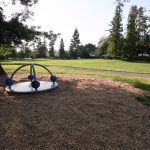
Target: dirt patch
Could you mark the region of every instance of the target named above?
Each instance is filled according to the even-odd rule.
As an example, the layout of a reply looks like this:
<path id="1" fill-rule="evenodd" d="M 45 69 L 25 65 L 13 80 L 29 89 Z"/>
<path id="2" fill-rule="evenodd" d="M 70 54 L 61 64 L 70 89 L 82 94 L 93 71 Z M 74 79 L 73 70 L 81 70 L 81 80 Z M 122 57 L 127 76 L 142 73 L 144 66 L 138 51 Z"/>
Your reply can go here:
<path id="1" fill-rule="evenodd" d="M 85 150 L 122 149 L 134 149 L 138 150 L 145 149 L 150 149 L 150 107 L 145 106 L 141 103 L 136 101 L 135 95 L 142 94 L 145 92 L 135 88 L 127 84 L 113 81 L 109 79 L 100 78 L 88 76 L 62 75 L 59 75 L 59 88 L 53 91 L 36 94 L 9 94 L 5 92 L 2 83 L 0 86 L 0 149 L 3 150 L 58 150 Z M 25 75 L 16 76 L 16 79 L 25 79 Z M 47 79 L 47 75 L 40 75 L 39 78 L 43 79 Z"/>

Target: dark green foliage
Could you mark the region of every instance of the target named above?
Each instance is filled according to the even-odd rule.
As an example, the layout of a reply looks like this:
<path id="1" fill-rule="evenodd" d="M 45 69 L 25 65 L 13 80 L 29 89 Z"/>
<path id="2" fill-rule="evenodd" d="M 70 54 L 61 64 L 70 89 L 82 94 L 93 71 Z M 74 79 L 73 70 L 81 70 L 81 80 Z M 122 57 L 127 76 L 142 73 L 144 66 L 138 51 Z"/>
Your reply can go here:
<path id="1" fill-rule="evenodd" d="M 64 43 L 63 39 L 61 38 L 60 44 L 59 53 L 60 58 L 64 58 L 65 56 Z"/>
<path id="2" fill-rule="evenodd" d="M 22 5 L 23 5 L 24 10 L 20 12 L 15 12 L 17 13 L 13 14 L 11 19 L 10 20 L 6 20 L 7 18 L 8 17 L 3 14 L 3 8 L 0 7 L 0 26 L 1 24 L 0 33 L 0 50 L 2 50 L 3 45 L 6 45 L 8 47 L 14 47 L 16 46 L 21 48 L 21 50 L 18 54 L 19 57 L 23 58 L 32 56 L 33 58 L 38 57 L 46 57 L 47 49 L 46 40 L 49 40 L 51 50 L 55 48 L 53 48 L 58 35 L 59 34 L 54 34 L 53 31 L 45 32 L 41 32 L 37 31 L 37 27 L 30 27 L 30 28 L 26 25 L 24 25 L 24 21 L 29 18 L 32 13 L 29 9 L 29 7 L 36 3 L 37 3 L 38 0 L 12 0 L 12 4 L 15 5 L 17 1 L 18 2 Z M 39 50 L 35 51 L 32 53 L 30 49 L 31 43 L 34 45 L 34 49 L 38 49 Z M 41 45 L 38 44 L 40 43 L 39 41 L 44 39 L 45 40 L 41 42 Z M 54 55 L 53 53 L 53 55 L 51 54 L 53 57 Z M 4 47 L 3 50 L 4 52 Z"/>
<path id="3" fill-rule="evenodd" d="M 85 46 L 81 45 L 79 48 L 79 56 L 82 58 L 90 58 L 93 53 L 95 56 L 96 46 L 90 43 L 86 44 Z"/>
<path id="4" fill-rule="evenodd" d="M 2 55 L 2 51 L 6 50 L 5 51 L 5 55 L 6 57 L 10 57 L 12 55 L 8 55 L 8 49 L 10 51 L 9 49 L 13 49 L 12 47 L 16 46 L 20 46 L 23 44 L 23 40 L 24 41 L 28 42 L 33 40 L 36 36 L 40 34 L 39 32 L 34 29 L 36 28 L 30 28 L 26 25 L 24 25 L 22 21 L 20 19 L 21 14 L 14 15 L 10 20 L 6 20 L 5 18 L 7 17 L 3 14 L 3 10 L 4 9 L 0 8 L 0 26 L 1 24 L 0 33 L 0 51 Z M 23 5 L 30 5 L 38 1 L 30 0 L 20 0 L 20 3 Z M 13 1 L 13 4 L 15 4 L 15 1 Z M 16 53 L 12 52 L 14 56 L 14 54 Z M 4 51 L 3 54 L 4 56 Z"/>
<path id="5" fill-rule="evenodd" d="M 37 50 L 33 50 L 32 52 L 31 50 L 30 57 L 30 58 L 34 59 L 38 57 L 39 54 Z"/>
<path id="6" fill-rule="evenodd" d="M 79 57 L 79 48 L 80 44 L 79 33 L 77 29 L 78 28 L 76 28 L 72 37 L 69 49 L 70 55 L 70 57 L 75 59 L 75 58 Z"/>
<path id="7" fill-rule="evenodd" d="M 79 48 L 79 56 L 82 58 L 89 58 L 90 56 L 89 52 L 87 51 L 84 45 L 81 45 Z"/>
<path id="8" fill-rule="evenodd" d="M 116 10 L 115 11 L 115 16 L 114 16 L 112 21 L 111 24 L 112 28 L 110 29 L 109 44 L 108 49 L 108 53 L 107 51 L 108 55 L 109 55 L 117 59 L 118 58 L 120 58 L 122 49 L 121 41 L 123 28 L 122 25 L 122 15 L 121 17 L 122 11 L 123 3 L 119 0 L 117 2 Z"/>
<path id="9" fill-rule="evenodd" d="M 116 0 L 117 4 L 116 8 L 115 15 L 111 23 L 112 28 L 111 28 L 109 37 L 108 42 L 107 55 L 116 59 L 121 58 L 126 58 L 129 60 L 135 59 L 137 58 L 139 54 L 150 54 L 150 35 L 148 23 L 148 16 L 145 15 L 146 9 L 145 9 L 142 7 L 137 8 L 137 6 L 132 6 L 128 16 L 128 20 L 126 32 L 126 36 L 125 37 L 120 33 L 124 30 L 122 30 L 122 25 L 121 23 L 122 19 L 121 12 L 122 14 L 122 9 L 124 2 L 120 0 Z M 102 55 L 104 55 L 107 44 L 102 46 L 105 48 L 102 47 Z"/>
<path id="10" fill-rule="evenodd" d="M 136 24 L 137 12 L 137 6 L 132 6 L 130 11 L 129 14 L 128 19 L 127 30 L 127 34 L 125 46 L 125 56 L 129 59 L 130 59 L 136 56 L 137 54 L 136 48 L 137 38 Z"/>
<path id="11" fill-rule="evenodd" d="M 98 46 L 96 51 L 96 55 L 99 57 L 104 57 L 107 53 L 108 46 L 109 42 L 108 44 L 109 40 L 108 42 L 108 37 L 101 37 L 98 43 Z"/>
<path id="12" fill-rule="evenodd" d="M 5 45 L 1 45 L 0 50 L 0 59 L 5 59 L 11 57 L 11 58 L 15 58 L 17 54 L 17 51 L 12 47 Z"/>
<path id="13" fill-rule="evenodd" d="M 96 47 L 94 44 L 89 43 L 85 45 L 85 50 L 89 53 L 90 57 L 91 55 L 95 55 Z"/>
<path id="14" fill-rule="evenodd" d="M 27 41 L 31 40 L 34 36 L 35 34 L 34 30 L 31 29 L 24 25 L 20 20 L 24 21 L 28 18 L 31 13 L 28 8 L 28 7 L 33 5 L 33 4 L 37 3 L 38 0 L 12 0 L 12 4 L 15 4 L 16 1 L 20 2 L 21 5 L 28 6 L 27 8 L 26 6 L 26 11 L 20 12 L 21 13 L 16 13 L 14 17 L 9 20 L 5 20 L 6 16 L 3 13 L 3 9 L 1 5 L 0 10 L 0 50 L 2 50 L 4 46 L 5 44 L 7 48 L 7 49 L 12 47 L 12 45 L 17 45 L 22 43 L 22 40 L 27 40 Z M 0 66 L 0 75 L 5 74 L 5 73 L 1 65 Z M 22 16 L 21 20 L 20 17 L 20 16 Z"/>
<path id="15" fill-rule="evenodd" d="M 149 42 L 148 39 L 148 34 L 147 30 L 148 28 L 147 21 L 148 17 L 144 15 L 145 10 L 144 9 L 143 7 L 137 8 L 136 4 L 135 6 L 132 6 L 130 12 L 129 12 L 127 28 L 127 35 L 125 45 L 125 54 L 128 59 L 131 59 L 135 57 L 139 54 L 142 54 L 147 53 L 146 49 L 148 48 L 147 46 Z"/>
<path id="16" fill-rule="evenodd" d="M 70 52 L 69 51 L 65 51 L 64 56 L 65 59 L 70 59 Z"/>
<path id="17" fill-rule="evenodd" d="M 49 50 L 49 54 L 51 58 L 55 57 L 55 55 L 54 46 L 58 36 L 61 34 L 57 33 L 59 34 L 54 34 L 53 31 L 50 31 L 48 34 L 47 38 L 48 38 L 50 42 L 49 43 L 49 48 L 50 46 Z"/>
<path id="18" fill-rule="evenodd" d="M 34 29 L 28 28 L 29 27 L 22 24 L 24 23 L 22 23 L 17 19 L 19 18 L 13 18 L 8 22 L 6 22 L 4 21 L 5 26 L 3 30 L 4 32 L 5 30 L 5 34 L 3 34 L 3 40 L 0 42 L 2 43 L 10 44 L 11 46 L 12 42 L 15 46 L 16 45 L 22 44 L 22 40 L 29 41 L 30 41 L 34 38 L 37 33 Z"/>
<path id="19" fill-rule="evenodd" d="M 46 46 L 44 45 L 46 44 L 40 43 L 38 45 L 36 57 L 39 58 L 46 58 L 47 57 L 47 53 L 48 51 Z"/>
<path id="20" fill-rule="evenodd" d="M 0 33 L 0 45 L 3 44 L 7 44 L 12 45 L 12 44 L 16 45 L 21 44 L 22 40 L 26 40 L 29 41 L 33 39 L 37 33 L 33 28 L 29 28 L 29 27 L 23 24 L 23 21 L 25 21 L 28 17 L 29 19 L 29 14 L 31 13 L 28 8 L 27 10 L 26 8 L 27 12 L 16 12 L 16 13 L 11 16 L 13 16 L 10 20 L 6 20 L 6 17 L 8 17 L 3 14 L 3 9 L 4 8 L 0 7 L 0 26 L 1 24 Z M 12 4 L 15 4 L 15 2 L 19 1 L 21 5 L 28 6 L 32 6 L 35 2 L 36 4 L 37 0 L 12 0 Z M 22 17 L 25 18 L 22 20 L 21 16 Z"/>
<path id="21" fill-rule="evenodd" d="M 25 58 L 24 57 L 24 52 L 25 51 L 21 50 L 17 53 L 17 57 L 21 59 Z"/>
<path id="22" fill-rule="evenodd" d="M 138 96 L 136 99 L 140 102 L 141 102 L 145 105 L 150 106 L 150 96 Z"/>
<path id="23" fill-rule="evenodd" d="M 138 54 L 142 54 L 146 51 L 145 50 L 146 39 L 148 26 L 147 23 L 148 17 L 144 14 L 146 10 L 142 7 L 141 7 L 136 11 L 138 11 L 137 16 L 136 23 L 137 21 L 137 52 Z"/>
<path id="24" fill-rule="evenodd" d="M 31 50 L 28 48 L 26 48 L 24 54 L 24 58 L 30 58 L 31 54 Z"/>
<path id="25" fill-rule="evenodd" d="M 30 28 L 27 28 L 29 27 L 22 24 L 24 23 L 19 22 L 18 18 L 14 18 L 9 21 L 11 22 L 8 22 L 8 29 L 7 29 L 9 34 L 8 35 L 8 41 L 12 42 L 16 45 L 22 44 L 22 40 L 29 41 L 30 41 L 34 38 L 36 34 L 35 30 L 34 30 Z"/>
<path id="26" fill-rule="evenodd" d="M 50 58 L 54 58 L 55 54 L 54 47 L 52 44 L 49 51 Z"/>
<path id="27" fill-rule="evenodd" d="M 145 47 L 144 48 L 146 53 L 150 55 L 150 32 L 147 32 L 147 34 L 145 40 Z"/>

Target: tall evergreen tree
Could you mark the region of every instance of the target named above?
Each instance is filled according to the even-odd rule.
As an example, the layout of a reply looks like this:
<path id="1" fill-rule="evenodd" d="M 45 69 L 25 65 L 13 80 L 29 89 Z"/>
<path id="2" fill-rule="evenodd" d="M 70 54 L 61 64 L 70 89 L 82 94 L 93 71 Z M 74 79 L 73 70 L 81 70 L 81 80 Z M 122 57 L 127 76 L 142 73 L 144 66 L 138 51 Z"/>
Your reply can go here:
<path id="1" fill-rule="evenodd" d="M 145 44 L 145 48 L 147 55 L 148 53 L 150 57 L 150 18 L 149 16 L 148 25 L 147 32 L 146 33 Z"/>
<path id="2" fill-rule="evenodd" d="M 52 59 L 55 55 L 54 46 L 55 45 L 50 45 L 49 54 Z"/>
<path id="3" fill-rule="evenodd" d="M 147 36 L 148 23 L 147 25 L 148 16 L 147 16 L 144 14 L 146 10 L 142 7 L 141 7 L 136 11 L 138 11 L 137 16 L 137 52 L 138 54 L 141 53 L 143 54 L 145 51 L 145 47 L 144 49 L 146 42 L 145 44 Z"/>
<path id="4" fill-rule="evenodd" d="M 129 14 L 128 19 L 127 30 L 126 47 L 126 52 L 125 50 L 126 55 L 129 59 L 136 56 L 140 53 L 142 53 L 143 54 L 146 50 L 145 46 L 147 45 L 148 36 L 147 35 L 147 31 L 148 27 L 147 22 L 148 18 L 144 13 L 145 11 L 143 7 L 137 8 L 136 4 L 135 6 L 132 6 L 130 11 Z"/>
<path id="5" fill-rule="evenodd" d="M 138 10 L 136 5 L 134 6 L 132 6 L 129 13 L 128 17 L 127 30 L 126 44 L 125 48 L 126 46 L 125 50 L 125 54 L 128 59 L 132 59 L 131 58 L 136 56 L 137 55 L 136 46 L 137 42 L 137 38 L 136 21 Z"/>
<path id="6" fill-rule="evenodd" d="M 48 37 L 50 41 L 49 44 L 50 49 L 49 50 L 50 57 L 53 58 L 55 55 L 54 46 L 56 41 L 59 34 L 53 34 L 52 32 L 52 36 L 50 31 L 50 36 Z"/>
<path id="7" fill-rule="evenodd" d="M 64 58 L 65 53 L 64 46 L 64 42 L 62 37 L 60 43 L 59 54 L 60 58 Z"/>
<path id="8" fill-rule="evenodd" d="M 72 58 L 77 58 L 79 55 L 79 50 L 80 42 L 78 29 L 76 28 L 72 37 L 69 49 L 71 59 Z"/>
<path id="9" fill-rule="evenodd" d="M 112 21 L 111 24 L 112 28 L 110 29 L 109 42 L 108 52 L 107 53 L 115 58 L 119 58 L 121 56 L 122 46 L 122 33 L 123 29 L 122 25 L 121 21 L 122 23 L 122 10 L 123 4 L 121 0 L 117 0 L 117 4 L 115 12 L 115 16 L 114 16 Z"/>
<path id="10" fill-rule="evenodd" d="M 37 47 L 37 53 L 36 57 L 41 58 L 46 58 L 47 57 L 47 53 L 48 51 L 45 43 L 43 41 L 43 43 L 40 41 L 39 40 Z"/>
<path id="11" fill-rule="evenodd" d="M 122 34 L 123 29 L 122 25 L 121 21 L 122 23 L 122 10 L 123 4 L 121 0 L 117 0 L 117 4 L 115 12 L 115 16 L 114 16 L 112 21 L 111 24 L 112 28 L 110 29 L 109 42 L 108 51 L 107 53 L 112 56 L 116 59 L 116 58 L 120 58 L 122 49 L 122 41 L 121 43 L 123 35 Z"/>

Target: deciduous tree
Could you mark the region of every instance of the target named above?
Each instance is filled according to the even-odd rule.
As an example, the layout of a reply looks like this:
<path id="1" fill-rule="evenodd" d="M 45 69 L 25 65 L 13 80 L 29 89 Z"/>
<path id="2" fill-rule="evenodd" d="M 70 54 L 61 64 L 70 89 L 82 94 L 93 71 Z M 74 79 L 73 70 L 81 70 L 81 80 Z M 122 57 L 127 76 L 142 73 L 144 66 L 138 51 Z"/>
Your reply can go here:
<path id="1" fill-rule="evenodd" d="M 0 43 L 0 47 L 4 46 L 2 45 L 7 45 L 7 47 L 15 45 L 21 44 L 22 40 L 31 40 L 35 34 L 32 33 L 35 33 L 34 30 L 23 24 L 23 20 L 24 21 L 32 15 L 31 10 L 30 12 L 28 8 L 34 4 L 37 3 L 38 0 L 12 0 L 12 4 L 14 5 L 18 2 L 25 7 L 24 11 L 18 12 L 12 15 L 14 16 L 9 20 L 6 20 L 7 16 L 3 13 L 3 9 L 1 5 L 0 10 Z M 4 71 L 1 65 L 0 66 L 0 75 L 4 73 Z M 5 3 L 4 0 L 3 3 Z"/>
<path id="2" fill-rule="evenodd" d="M 98 57 L 102 57 L 107 54 L 108 44 L 108 37 L 103 37 L 105 36 L 101 37 L 98 43 L 97 52 L 96 52 Z"/>

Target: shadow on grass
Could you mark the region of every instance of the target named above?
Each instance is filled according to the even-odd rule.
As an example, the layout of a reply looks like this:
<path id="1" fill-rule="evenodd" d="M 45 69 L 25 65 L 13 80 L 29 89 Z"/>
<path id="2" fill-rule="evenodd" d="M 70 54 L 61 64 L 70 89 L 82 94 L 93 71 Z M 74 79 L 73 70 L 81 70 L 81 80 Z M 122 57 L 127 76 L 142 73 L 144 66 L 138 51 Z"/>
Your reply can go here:
<path id="1" fill-rule="evenodd" d="M 137 88 L 144 90 L 146 90 L 150 92 L 150 84 L 145 83 L 141 81 L 138 79 L 134 79 L 122 77 L 117 76 L 119 77 L 113 77 L 111 78 L 115 81 L 119 81 L 130 84 Z"/>
<path id="2" fill-rule="evenodd" d="M 123 59 L 122 61 L 136 63 L 150 63 L 150 57 L 138 57 L 140 58 L 135 59 L 137 58 L 131 60 L 127 59 Z"/>
<path id="3" fill-rule="evenodd" d="M 125 82 L 123 83 L 128 83 L 132 85 L 137 88 L 148 91 L 150 92 L 150 84 L 145 83 L 140 81 L 141 80 L 136 79 L 132 79 L 119 77 L 114 77 L 113 80 L 118 81 Z M 141 102 L 145 105 L 150 106 L 150 96 L 141 95 L 141 96 L 136 97 L 137 101 Z"/>
<path id="4" fill-rule="evenodd" d="M 131 83 L 137 88 L 139 88 L 145 90 L 150 91 L 150 84 L 143 83 L 139 81 L 135 81 L 137 82 Z"/>
<path id="5" fill-rule="evenodd" d="M 139 96 L 135 98 L 140 102 L 141 102 L 145 105 L 150 106 L 150 96 Z"/>

